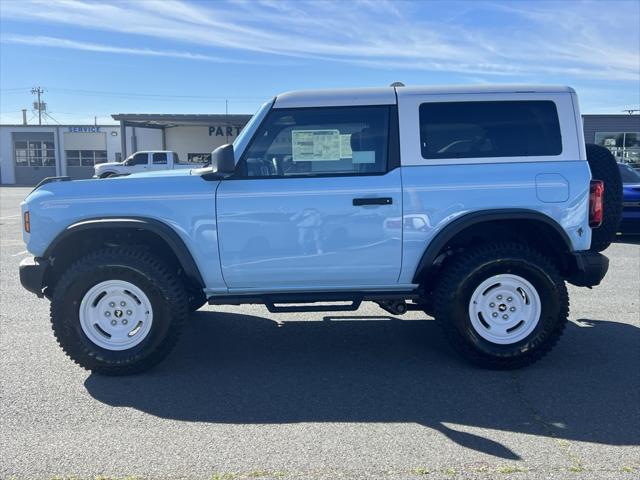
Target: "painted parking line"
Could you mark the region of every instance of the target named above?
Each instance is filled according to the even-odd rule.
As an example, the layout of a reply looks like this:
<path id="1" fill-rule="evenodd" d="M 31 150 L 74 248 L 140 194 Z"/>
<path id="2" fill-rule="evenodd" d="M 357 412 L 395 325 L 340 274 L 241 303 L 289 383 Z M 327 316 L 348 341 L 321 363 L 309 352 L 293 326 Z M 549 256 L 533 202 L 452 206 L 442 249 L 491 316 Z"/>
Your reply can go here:
<path id="1" fill-rule="evenodd" d="M 14 257 L 28 253 L 27 249 L 22 251 L 15 254 L 10 255 L 13 257 Z"/>
<path id="2" fill-rule="evenodd" d="M 20 216 L 19 214 L 15 214 L 17 215 L 12 215 L 8 216 L 0 217 L 0 221 L 9 219 L 21 217 Z"/>

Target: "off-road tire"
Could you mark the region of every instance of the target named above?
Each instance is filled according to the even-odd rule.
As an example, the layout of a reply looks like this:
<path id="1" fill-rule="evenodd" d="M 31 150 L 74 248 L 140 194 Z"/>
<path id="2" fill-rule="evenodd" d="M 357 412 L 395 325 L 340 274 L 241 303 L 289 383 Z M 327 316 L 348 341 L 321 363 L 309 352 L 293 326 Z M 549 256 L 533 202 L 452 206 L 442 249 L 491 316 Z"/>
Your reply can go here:
<path id="1" fill-rule="evenodd" d="M 188 298 L 188 312 L 192 313 L 198 310 L 207 303 L 206 297 L 202 291 L 189 290 L 187 294 Z"/>
<path id="2" fill-rule="evenodd" d="M 452 346 L 467 359 L 480 366 L 493 369 L 515 369 L 527 366 L 537 361 L 550 351 L 559 339 L 566 325 L 569 309 L 568 293 L 563 279 L 554 265 L 547 257 L 523 244 L 513 243 L 498 243 L 479 246 L 461 254 L 444 271 L 435 291 L 435 318 Z M 506 345 L 493 343 L 481 337 L 471 324 L 469 313 L 469 302 L 474 291 L 485 279 L 500 274 L 511 274 L 521 276 L 534 286 L 541 300 L 541 312 L 539 322 L 530 334 L 519 342 Z"/>
<path id="3" fill-rule="evenodd" d="M 50 310 L 53 331 L 58 342 L 67 355 L 76 363 L 86 369 L 103 375 L 125 375 L 139 373 L 152 367 L 166 357 L 176 343 L 188 316 L 188 301 L 183 285 L 164 262 L 143 248 L 133 247 L 118 247 L 104 249 L 91 253 L 75 262 L 62 276 L 55 287 Z M 153 323 L 149 332 L 142 342 L 127 350 L 115 351 L 102 348 L 91 341 L 82 330 L 79 317 L 79 310 L 82 299 L 89 289 L 100 282 L 114 279 L 127 281 L 141 289 L 150 300 L 153 310 Z"/>
<path id="4" fill-rule="evenodd" d="M 618 166 L 615 158 L 607 148 L 593 144 L 586 144 L 587 160 L 589 164 L 593 180 L 602 180 L 604 183 L 604 199 L 603 203 L 604 211 L 603 221 L 600 227 L 592 229 L 591 251 L 600 252 L 608 248 L 618 232 L 622 211 L 623 186 Z"/>

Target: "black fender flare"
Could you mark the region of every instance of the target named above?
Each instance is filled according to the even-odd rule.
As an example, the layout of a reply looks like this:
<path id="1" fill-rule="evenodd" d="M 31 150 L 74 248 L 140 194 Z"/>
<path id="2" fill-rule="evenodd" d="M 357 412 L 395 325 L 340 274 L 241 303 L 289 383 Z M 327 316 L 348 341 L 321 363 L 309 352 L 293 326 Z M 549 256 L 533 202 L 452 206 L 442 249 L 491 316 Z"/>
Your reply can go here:
<path id="1" fill-rule="evenodd" d="M 432 266 L 446 244 L 462 231 L 474 225 L 486 222 L 506 220 L 527 220 L 540 221 L 552 227 L 560 236 L 563 239 L 567 252 L 571 252 L 573 249 L 571 241 L 565 230 L 552 218 L 538 211 L 526 209 L 495 209 L 467 213 L 453 220 L 442 228 L 442 230 L 436 234 L 425 250 L 417 267 L 413 277 L 413 282 L 418 284 L 420 275 Z"/>
<path id="2" fill-rule="evenodd" d="M 203 289 L 205 285 L 201 273 L 190 252 L 183 241 L 173 228 L 161 221 L 155 219 L 143 217 L 100 217 L 102 218 L 87 219 L 74 223 L 65 228 L 49 245 L 43 255 L 44 258 L 50 258 L 55 250 L 67 238 L 83 230 L 108 229 L 119 228 L 149 231 L 164 240 L 174 253 L 187 277 Z"/>

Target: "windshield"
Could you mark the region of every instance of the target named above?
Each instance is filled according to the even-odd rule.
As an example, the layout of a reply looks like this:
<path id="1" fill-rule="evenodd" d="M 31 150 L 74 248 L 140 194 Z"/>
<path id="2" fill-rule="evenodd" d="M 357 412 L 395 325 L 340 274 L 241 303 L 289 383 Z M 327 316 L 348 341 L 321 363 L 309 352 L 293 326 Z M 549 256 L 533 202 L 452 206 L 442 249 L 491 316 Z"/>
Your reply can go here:
<path id="1" fill-rule="evenodd" d="M 235 160 L 237 163 L 243 152 L 250 140 L 255 130 L 259 125 L 270 109 L 275 99 L 264 103 L 257 111 L 242 130 L 233 143 Z"/>
<path id="2" fill-rule="evenodd" d="M 624 164 L 618 164 L 618 165 L 622 180 L 624 184 L 636 183 L 640 183 L 640 174 L 636 170 L 629 166 Z"/>

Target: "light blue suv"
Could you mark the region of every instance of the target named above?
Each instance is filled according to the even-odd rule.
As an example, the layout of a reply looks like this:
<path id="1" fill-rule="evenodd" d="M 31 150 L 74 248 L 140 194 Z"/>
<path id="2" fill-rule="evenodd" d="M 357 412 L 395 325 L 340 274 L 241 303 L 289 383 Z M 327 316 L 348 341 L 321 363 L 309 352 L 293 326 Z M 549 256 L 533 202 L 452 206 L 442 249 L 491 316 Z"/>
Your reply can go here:
<path id="1" fill-rule="evenodd" d="M 21 282 L 26 289 L 51 300 L 51 318 L 56 337 L 67 354 L 81 366 L 103 374 L 129 374 L 149 368 L 168 354 L 186 323 L 189 313 L 203 305 L 260 303 L 273 312 L 356 310 L 362 301 L 373 301 L 395 316 L 417 309 L 435 317 L 454 346 L 470 360 L 490 368 L 517 368 L 536 361 L 551 349 L 563 331 L 569 311 L 565 280 L 580 286 L 596 286 L 606 274 L 609 260 L 599 252 L 609 244 L 619 218 L 617 169 L 607 150 L 585 146 L 576 94 L 568 87 L 494 86 L 490 87 L 398 87 L 285 93 L 262 105 L 234 143 L 214 150 L 211 167 L 140 174 L 102 180 L 69 181 L 63 177 L 44 180 L 22 203 L 24 239 L 33 256 L 20 265 Z"/>

